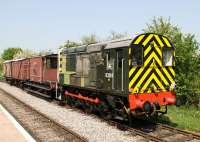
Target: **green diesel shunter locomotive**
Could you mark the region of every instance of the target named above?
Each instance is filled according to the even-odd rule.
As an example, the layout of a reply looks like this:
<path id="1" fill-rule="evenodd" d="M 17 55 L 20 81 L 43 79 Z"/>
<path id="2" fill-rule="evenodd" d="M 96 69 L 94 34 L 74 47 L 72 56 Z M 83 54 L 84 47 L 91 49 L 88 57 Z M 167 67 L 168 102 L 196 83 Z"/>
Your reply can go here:
<path id="1" fill-rule="evenodd" d="M 176 100 L 174 91 L 175 85 L 174 59 L 175 53 L 173 45 L 165 36 L 149 33 L 139 35 L 132 39 L 124 39 L 105 42 L 82 46 L 71 48 L 65 48 L 60 51 L 59 56 L 59 71 L 58 75 L 60 88 L 62 93 L 62 99 L 72 106 L 82 107 L 87 112 L 92 112 L 94 111 L 99 113 L 106 118 L 110 118 L 119 117 L 125 119 L 129 116 L 135 115 L 152 116 L 159 113 L 164 113 L 160 107 L 175 104 Z"/>

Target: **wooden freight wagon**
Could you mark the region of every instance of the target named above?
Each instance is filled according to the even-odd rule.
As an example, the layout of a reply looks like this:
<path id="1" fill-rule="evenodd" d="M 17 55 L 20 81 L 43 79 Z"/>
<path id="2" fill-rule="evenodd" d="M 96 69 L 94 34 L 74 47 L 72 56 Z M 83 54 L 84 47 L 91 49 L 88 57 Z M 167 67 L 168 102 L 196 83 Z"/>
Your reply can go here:
<path id="1" fill-rule="evenodd" d="M 5 61 L 3 64 L 3 77 L 4 77 L 6 81 L 10 81 L 12 78 L 12 70 L 11 65 L 12 61 L 10 59 L 9 61 Z"/>
<path id="2" fill-rule="evenodd" d="M 29 65 L 30 67 L 29 59 L 20 59 L 16 60 L 13 60 L 12 63 L 12 79 L 14 80 L 15 84 L 22 84 L 27 81 L 29 80 Z"/>
<path id="3" fill-rule="evenodd" d="M 49 97 L 53 95 L 51 94 L 55 94 L 55 92 L 57 85 L 57 63 L 58 61 L 57 54 L 53 54 L 49 55 L 41 56 L 30 58 L 30 80 L 24 85 L 28 86 L 29 89 L 27 89 L 28 91 L 39 94 L 40 95 L 45 95 L 45 97 Z"/>

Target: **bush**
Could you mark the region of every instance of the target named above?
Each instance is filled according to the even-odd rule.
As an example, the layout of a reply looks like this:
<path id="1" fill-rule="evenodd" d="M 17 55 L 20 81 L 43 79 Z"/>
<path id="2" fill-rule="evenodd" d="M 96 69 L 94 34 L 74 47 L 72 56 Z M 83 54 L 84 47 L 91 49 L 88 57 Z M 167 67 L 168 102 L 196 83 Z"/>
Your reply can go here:
<path id="1" fill-rule="evenodd" d="M 176 73 L 176 81 L 177 87 L 176 89 L 177 95 L 181 96 L 186 99 L 186 104 L 198 106 L 200 103 L 200 80 L 199 82 L 200 76 L 200 69 L 199 64 L 200 66 L 199 44 L 193 34 L 186 34 L 182 33 L 182 32 L 178 26 L 171 24 L 170 19 L 165 19 L 161 17 L 157 18 L 154 18 L 150 24 L 147 24 L 147 28 L 143 30 L 146 32 L 150 32 L 164 35 L 168 37 L 171 40 L 175 47 L 176 53 L 175 59 L 176 61 L 175 71 Z"/>

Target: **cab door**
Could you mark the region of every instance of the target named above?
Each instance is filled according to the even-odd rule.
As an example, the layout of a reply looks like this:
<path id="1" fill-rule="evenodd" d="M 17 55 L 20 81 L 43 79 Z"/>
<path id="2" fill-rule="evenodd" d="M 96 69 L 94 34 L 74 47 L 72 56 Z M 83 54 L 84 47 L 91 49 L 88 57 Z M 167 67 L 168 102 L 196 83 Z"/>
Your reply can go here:
<path id="1" fill-rule="evenodd" d="M 123 91 L 124 89 L 124 69 L 123 71 L 124 65 L 124 61 L 125 59 L 123 57 L 123 50 L 121 49 L 117 49 L 116 52 L 116 67 L 115 65 L 116 69 L 116 77 L 115 75 L 116 79 L 116 89 L 120 91 Z"/>

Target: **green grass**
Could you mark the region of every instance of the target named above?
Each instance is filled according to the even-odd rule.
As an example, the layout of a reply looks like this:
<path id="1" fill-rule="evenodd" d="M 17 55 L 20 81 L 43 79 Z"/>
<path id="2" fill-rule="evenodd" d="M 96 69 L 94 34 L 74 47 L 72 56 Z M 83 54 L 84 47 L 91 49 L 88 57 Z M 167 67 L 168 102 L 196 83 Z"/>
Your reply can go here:
<path id="1" fill-rule="evenodd" d="M 199 108 L 191 107 L 182 106 L 182 107 L 181 107 L 172 106 L 168 107 L 168 113 L 160 118 L 159 121 L 159 122 L 169 124 L 169 125 L 177 127 L 182 129 L 189 130 L 193 131 L 200 132 L 200 110 Z"/>

